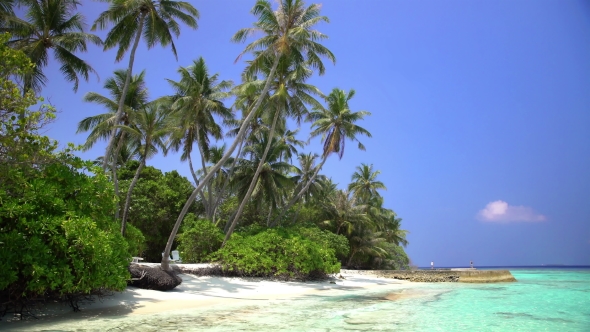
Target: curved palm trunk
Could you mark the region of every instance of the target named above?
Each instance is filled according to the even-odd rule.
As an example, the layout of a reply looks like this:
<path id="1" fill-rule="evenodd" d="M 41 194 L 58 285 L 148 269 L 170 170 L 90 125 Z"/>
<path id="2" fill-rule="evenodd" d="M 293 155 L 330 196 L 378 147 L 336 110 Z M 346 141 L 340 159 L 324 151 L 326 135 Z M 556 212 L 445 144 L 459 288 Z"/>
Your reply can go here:
<path id="1" fill-rule="evenodd" d="M 211 208 L 210 204 L 212 199 L 211 192 L 211 180 L 210 180 L 205 184 L 207 187 L 209 196 L 208 200 L 203 193 L 202 195 L 206 214 L 208 219 L 211 219 Z M 197 140 L 197 146 L 198 146 L 201 158 L 201 162 L 204 176 L 205 178 L 208 174 L 205 162 L 205 154 L 201 145 Z M 200 137 L 200 131 L 198 127 L 197 126 L 196 132 L 197 130 L 197 137 Z"/>
<path id="2" fill-rule="evenodd" d="M 214 208 L 213 217 L 215 217 L 216 211 L 219 205 L 224 192 L 226 188 L 229 183 L 229 180 L 233 175 L 236 163 L 239 158 L 243 146 L 244 140 L 242 140 L 239 145 L 237 154 L 233 161 L 227 176 L 226 177 L 217 198 L 215 202 Z M 213 223 L 217 226 L 219 222 L 219 221 L 215 223 Z"/>
<path id="3" fill-rule="evenodd" d="M 146 161 L 146 160 L 145 156 L 140 163 L 140 164 L 137 169 L 133 179 L 128 190 L 126 197 L 125 206 L 123 211 L 123 215 L 121 225 L 121 233 L 124 237 L 125 235 L 126 227 L 126 223 L 128 215 L 131 197 L 132 192 L 137 182 L 141 171 L 145 165 Z"/>
<path id="4" fill-rule="evenodd" d="M 199 181 L 194 170 L 191 155 L 189 151 L 188 155 L 189 167 L 192 175 L 195 182 L 195 186 L 197 186 L 199 185 Z M 199 192 L 199 193 L 201 196 L 204 203 L 205 208 L 207 207 L 206 200 L 206 199 L 201 189 Z"/>
<path id="5" fill-rule="evenodd" d="M 169 261 L 169 257 L 172 245 L 183 219 L 188 211 L 198 193 L 203 187 L 206 182 L 210 180 L 213 175 L 229 158 L 243 137 L 250 122 L 254 116 L 257 110 L 260 106 L 264 97 L 270 88 L 270 83 L 273 78 L 280 59 L 279 55 L 276 55 L 273 65 L 261 94 L 242 124 L 234 142 L 232 144 L 226 153 L 213 167 L 211 171 L 195 189 L 185 204 L 172 230 L 166 245 L 163 258 L 161 264 L 161 268 L 166 271 L 170 270 Z"/>
<path id="6" fill-rule="evenodd" d="M 351 254 L 351 255 L 347 263 L 347 267 L 350 266 L 351 263 L 353 258 L 357 252 L 356 248 Z"/>
<path id="7" fill-rule="evenodd" d="M 291 199 L 287 205 L 279 215 L 273 222 L 271 226 L 272 227 L 276 226 L 278 222 L 284 215 L 300 198 L 309 188 L 317 176 L 327 159 L 327 156 L 324 156 L 321 163 L 318 166 L 316 170 L 313 175 L 307 183 L 304 188 L 302 188 L 298 194 Z"/>
<path id="8" fill-rule="evenodd" d="M 235 228 L 243 212 L 245 206 L 249 200 L 256 184 L 259 176 L 266 161 L 266 158 L 272 144 L 272 140 L 274 133 L 280 110 L 277 110 L 274 117 L 272 125 L 270 130 L 269 135 L 268 141 L 253 178 L 251 182 L 247 192 L 240 205 L 222 244 L 222 248 L 229 239 Z"/>
<path id="9" fill-rule="evenodd" d="M 119 187 L 117 172 L 117 167 L 116 167 L 118 160 L 119 155 L 124 141 L 124 136 L 125 134 L 126 133 L 122 132 L 118 143 L 117 148 L 113 157 L 114 159 L 111 170 L 112 171 L 114 184 L 115 194 L 117 198 L 120 198 Z M 118 220 L 120 216 L 120 202 L 117 202 L 115 214 L 115 219 Z"/>
<path id="10" fill-rule="evenodd" d="M 132 74 L 132 70 L 135 57 L 135 53 L 137 49 L 140 40 L 144 22 L 145 17 L 146 13 L 142 13 L 139 19 L 139 25 L 132 50 L 130 54 L 128 70 L 127 71 L 122 93 L 119 101 L 118 108 L 117 112 L 115 116 L 115 125 L 120 122 L 123 114 L 124 104 L 129 86 L 130 79 Z M 103 161 L 103 169 L 106 170 L 108 157 L 111 154 L 117 130 L 117 128 L 113 128 L 105 154 Z"/>

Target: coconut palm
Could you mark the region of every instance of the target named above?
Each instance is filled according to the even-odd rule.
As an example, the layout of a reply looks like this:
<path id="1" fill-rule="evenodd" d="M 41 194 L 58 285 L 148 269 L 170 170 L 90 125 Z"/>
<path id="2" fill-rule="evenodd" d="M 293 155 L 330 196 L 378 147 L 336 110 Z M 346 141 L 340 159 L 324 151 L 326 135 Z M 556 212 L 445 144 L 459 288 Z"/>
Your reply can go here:
<path id="1" fill-rule="evenodd" d="M 74 53 L 87 51 L 87 43 L 102 45 L 101 39 L 95 35 L 83 32 L 84 18 L 81 14 L 75 12 L 80 2 L 73 0 L 20 0 L 27 8 L 25 15 L 26 19 L 19 22 L 9 29 L 13 36 L 9 44 L 15 48 L 24 52 L 35 66 L 31 72 L 23 76 L 24 92 L 32 89 L 37 92 L 47 83 L 47 78 L 43 73 L 43 69 L 49 64 L 49 49 L 53 50 L 54 57 L 61 65 L 60 70 L 67 80 L 74 83 L 73 90 L 77 91 L 79 83 L 79 75 L 88 81 L 90 73 L 95 73 L 94 69 L 86 62 L 78 57 Z"/>
<path id="2" fill-rule="evenodd" d="M 121 61 L 133 41 L 133 45 L 130 53 L 126 79 L 123 88 L 122 95 L 119 101 L 115 120 L 118 124 L 124 112 L 124 103 L 132 73 L 136 49 L 143 34 L 149 49 L 158 44 L 165 46 L 170 45 L 173 53 L 177 59 L 176 49 L 173 40 L 173 35 L 180 36 L 180 28 L 177 20 L 196 30 L 199 13 L 189 2 L 162 0 L 157 1 L 147 0 L 112 0 L 110 6 L 105 12 L 101 13 L 92 26 L 92 30 L 104 29 L 112 23 L 113 27 L 107 34 L 104 44 L 104 49 L 107 50 L 118 46 L 116 61 Z M 115 141 L 116 132 L 115 128 L 111 133 L 105 156 L 110 155 Z M 107 156 L 104 160 L 103 168 L 106 169 Z"/>
<path id="3" fill-rule="evenodd" d="M 15 15 L 13 8 L 17 2 L 14 0 L 0 0 L 0 32 L 9 31 L 9 25 L 15 21 L 19 22 L 20 21 Z"/>
<path id="4" fill-rule="evenodd" d="M 276 69 L 275 79 L 271 83 L 271 89 L 273 93 L 268 102 L 268 113 L 273 115 L 269 131 L 269 135 L 273 138 L 280 117 L 282 120 L 280 125 L 281 129 L 286 130 L 286 116 L 293 116 L 299 124 L 302 118 L 308 114 L 306 105 L 310 104 L 316 107 L 321 106 L 313 96 L 322 94 L 316 87 L 303 83 L 307 78 L 311 76 L 312 71 L 304 64 L 298 63 L 297 59 L 285 55 L 280 58 L 279 64 Z M 229 239 L 254 189 L 259 175 L 265 162 L 272 140 L 268 140 L 267 146 L 252 180 L 250 187 L 244 198 L 241 202 L 235 215 L 231 226 L 225 238 Z M 251 63 L 250 68 L 254 66 L 258 66 L 254 73 L 258 71 L 268 72 L 270 65 L 270 60 L 266 58 L 267 61 L 262 63 Z M 262 64 L 267 66 L 260 67 Z"/>
<path id="5" fill-rule="evenodd" d="M 197 144 L 201 159 L 204 176 L 208 173 L 205 163 L 208 158 L 210 138 L 222 139 L 223 133 L 221 126 L 216 123 L 215 116 L 227 120 L 233 118 L 233 114 L 231 110 L 224 106 L 222 100 L 230 96 L 226 91 L 234 84 L 230 81 L 217 82 L 219 74 L 209 75 L 205 60 L 201 57 L 188 67 L 181 67 L 178 71 L 181 77 L 180 81 L 167 80 L 175 91 L 174 95 L 169 97 L 172 102 L 172 114 L 175 120 L 174 132 L 170 137 L 170 146 L 173 151 L 182 150 L 181 161 L 188 160 L 190 169 L 196 184 L 199 182 L 195 174 L 191 154 L 194 144 Z M 213 206 L 202 194 L 203 201 L 208 218 L 212 217 Z M 211 186 L 208 182 L 209 201 L 212 197 Z"/>
<path id="6" fill-rule="evenodd" d="M 354 228 L 361 224 L 365 224 L 370 222 L 364 210 L 364 206 L 358 204 L 355 198 L 351 196 L 348 191 L 338 190 L 323 203 L 324 210 L 327 216 L 323 223 L 330 226 L 334 229 L 336 234 L 340 234 L 341 230 L 345 234 L 351 234 Z"/>
<path id="7" fill-rule="evenodd" d="M 255 188 L 250 197 L 253 201 L 258 202 L 258 209 L 261 202 L 266 202 L 269 207 L 269 215 L 280 206 L 287 191 L 292 188 L 294 184 L 293 179 L 285 175 L 294 169 L 289 163 L 280 161 L 280 157 L 282 150 L 282 146 L 275 144 L 271 144 L 271 148 L 268 152 L 261 171 L 256 179 Z M 259 139 L 255 138 L 253 144 L 247 146 L 244 150 L 246 156 L 250 156 L 250 159 L 241 159 L 236 168 L 236 173 L 232 181 L 240 200 L 244 201 L 259 164 L 264 154 L 267 145 L 268 135 L 265 135 Z M 224 241 L 228 240 L 229 230 Z M 277 139 L 272 139 L 275 143 Z"/>
<path id="8" fill-rule="evenodd" d="M 330 94 L 325 98 L 327 104 L 327 108 L 319 107 L 311 113 L 310 117 L 315 121 L 311 126 L 315 129 L 310 133 L 311 137 L 321 136 L 324 142 L 322 160 L 318 166 L 310 182 L 297 193 L 289 202 L 282 212 L 273 223 L 274 226 L 285 212 L 293 206 L 302 195 L 306 192 L 313 181 L 326 161 L 328 156 L 333 153 L 337 153 L 341 159 L 344 152 L 346 138 L 358 142 L 358 149 L 365 150 L 364 145 L 357 139 L 357 135 L 365 135 L 371 138 L 371 134 L 365 129 L 355 124 L 358 121 L 363 119 L 367 115 L 371 114 L 365 111 L 352 112 L 349 107 L 349 100 L 355 96 L 355 90 L 351 89 L 348 93 L 335 87 Z"/>
<path id="9" fill-rule="evenodd" d="M 84 97 L 84 101 L 98 104 L 104 107 L 108 111 L 105 113 L 88 117 L 79 122 L 78 126 L 77 133 L 91 131 L 84 145 L 84 150 L 90 150 L 98 140 L 108 140 L 110 131 L 118 124 L 129 125 L 129 113 L 139 109 L 148 102 L 148 91 L 145 82 L 145 71 L 131 77 L 128 90 L 124 103 L 125 106 L 123 115 L 117 124 L 115 117 L 118 107 L 118 102 L 122 94 L 126 74 L 126 70 L 116 70 L 112 76 L 105 81 L 103 88 L 109 92 L 109 96 L 105 96 L 95 92 L 89 92 Z"/>
<path id="10" fill-rule="evenodd" d="M 137 148 L 140 159 L 140 164 L 129 187 L 126 197 L 121 224 L 121 234 L 125 236 L 126 223 L 128 216 L 131 197 L 132 192 L 138 180 L 141 171 L 146 164 L 146 160 L 156 154 L 159 148 L 166 149 L 165 138 L 170 132 L 167 119 L 167 111 L 169 106 L 160 100 L 157 100 L 146 104 L 139 110 L 130 115 L 130 125 L 119 125 L 118 127 L 127 135 Z"/>
<path id="11" fill-rule="evenodd" d="M 385 185 L 380 181 L 375 180 L 380 173 L 380 171 L 373 171 L 373 165 L 367 165 L 361 162 L 361 165 L 356 167 L 356 171 L 352 176 L 352 182 L 348 186 L 348 190 L 352 192 L 354 196 L 361 200 L 363 202 L 368 202 L 370 198 L 375 196 L 379 196 L 378 190 L 386 190 Z"/>
<path id="12" fill-rule="evenodd" d="M 328 37 L 313 28 L 317 23 L 323 21 L 328 22 L 328 18 L 320 15 L 320 6 L 315 3 L 306 8 L 302 0 L 281 0 L 276 11 L 273 11 L 271 3 L 265 0 L 258 0 L 251 12 L 259 17 L 253 28 L 240 29 L 231 39 L 236 42 L 243 42 L 250 36 L 257 32 L 263 32 L 264 36 L 248 45 L 238 57 L 250 52 L 260 51 L 254 61 L 265 61 L 273 58 L 273 64 L 268 75 L 262 92 L 244 119 L 236 138 L 223 157 L 195 189 L 184 206 L 169 237 L 162 262 L 162 269 L 169 270 L 168 256 L 181 223 L 189 208 L 202 186 L 209 181 L 215 171 L 224 164 L 241 142 L 253 117 L 260 106 L 269 89 L 281 56 L 287 55 L 298 58 L 301 63 L 307 61 L 311 67 L 318 70 L 321 75 L 325 70 L 320 57 L 325 57 L 335 62 L 334 54 L 318 42 Z"/>
<path id="13" fill-rule="evenodd" d="M 77 133 L 91 131 L 84 145 L 84 150 L 88 150 L 92 148 L 95 143 L 100 140 L 107 140 L 111 131 L 117 125 L 129 125 L 129 114 L 142 107 L 148 100 L 148 91 L 144 81 L 145 71 L 131 77 L 127 95 L 125 99 L 125 110 L 119 123 L 115 122 L 115 116 L 118 106 L 118 102 L 121 96 L 126 75 L 126 70 L 116 70 L 113 76 L 105 81 L 104 88 L 109 91 L 110 96 L 108 97 L 95 92 L 89 92 L 84 97 L 84 101 L 89 102 L 96 103 L 106 108 L 108 112 L 97 115 L 88 117 L 82 120 L 78 125 Z M 121 132 L 117 136 L 117 147 L 114 154 L 109 156 L 112 167 L 113 179 L 116 197 L 119 197 L 119 190 L 117 172 L 117 167 L 124 164 L 124 160 L 134 155 L 133 150 L 126 141 L 125 133 Z M 120 218 L 118 207 L 115 214 L 116 219 Z M 99 159 L 104 164 L 104 156 Z"/>

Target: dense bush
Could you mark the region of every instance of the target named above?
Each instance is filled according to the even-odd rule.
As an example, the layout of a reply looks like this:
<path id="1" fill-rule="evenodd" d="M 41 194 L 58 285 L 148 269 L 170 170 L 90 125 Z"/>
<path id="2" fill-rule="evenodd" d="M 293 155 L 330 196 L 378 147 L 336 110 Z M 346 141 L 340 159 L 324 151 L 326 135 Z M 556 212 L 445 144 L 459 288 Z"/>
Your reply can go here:
<path id="1" fill-rule="evenodd" d="M 47 292 L 56 292 L 60 294 L 86 294 L 97 289 L 121 290 L 125 287 L 127 278 L 128 250 L 126 241 L 119 233 L 119 227 L 113 218 L 115 199 L 112 186 L 108 179 L 90 164 L 68 154 L 60 154 L 52 161 L 45 165 L 13 167 L 0 166 L 1 177 L 7 181 L 0 182 L 0 262 L 0 288 L 4 300 L 17 300 L 21 298 L 41 295 Z M 96 176 L 89 176 L 86 172 L 96 172 Z"/>
<path id="2" fill-rule="evenodd" d="M 334 249 L 325 247 L 306 238 L 294 230 L 279 228 L 275 229 L 268 229 L 255 235 L 249 235 L 243 236 L 236 232 L 222 249 L 211 255 L 212 259 L 220 264 L 225 271 L 231 271 L 238 275 L 251 276 L 265 276 L 295 278 L 304 278 L 315 277 L 338 272 L 340 268 L 340 264 L 336 258 Z"/>
<path id="3" fill-rule="evenodd" d="M 57 143 L 44 136 L 39 135 L 38 131 L 55 116 L 52 108 L 43 106 L 35 110 L 29 109 L 39 100 L 31 90 L 24 95 L 18 85 L 7 79 L 10 75 L 25 72 L 31 68 L 30 63 L 22 53 L 6 48 L 7 35 L 0 35 L 0 156 L 0 312 L 23 303 L 26 299 L 48 295 L 67 296 L 85 294 L 104 289 L 121 290 L 125 287 L 128 276 L 128 247 L 126 241 L 119 233 L 119 225 L 114 220 L 115 197 L 112 185 L 105 175 L 91 164 L 73 156 L 70 149 L 60 153 L 55 152 Z"/>
<path id="4" fill-rule="evenodd" d="M 301 227 L 297 229 L 300 235 L 312 241 L 319 244 L 325 248 L 330 248 L 334 250 L 336 255 L 339 259 L 343 259 L 347 257 L 350 251 L 349 242 L 347 238 L 342 235 L 338 235 L 327 230 L 322 230 L 315 226 L 307 226 L 305 227 Z"/>
<path id="5" fill-rule="evenodd" d="M 125 238 L 128 244 L 128 253 L 129 257 L 143 257 L 143 253 L 146 247 L 145 242 L 145 238 L 140 230 L 132 225 L 127 224 L 126 229 L 126 233 Z"/>
<path id="6" fill-rule="evenodd" d="M 162 253 L 174 224 L 186 200 L 194 189 L 190 181 L 175 171 L 165 173 L 151 166 L 147 166 L 142 169 L 137 184 L 132 192 L 128 223 L 139 229 L 145 238 L 145 247 L 141 256 L 148 262 L 160 262 Z M 125 193 L 139 164 L 137 161 L 129 161 L 118 173 L 120 178 L 121 192 Z M 190 211 L 194 211 L 195 204 Z"/>
<path id="7" fill-rule="evenodd" d="M 196 219 L 193 214 L 188 214 L 184 221 L 183 229 L 184 229 L 183 233 L 178 235 L 177 240 L 179 244 L 178 249 L 180 252 L 183 263 L 197 263 L 206 262 L 208 255 L 218 250 L 223 242 L 224 236 L 223 232 L 209 221 L 204 219 Z"/>

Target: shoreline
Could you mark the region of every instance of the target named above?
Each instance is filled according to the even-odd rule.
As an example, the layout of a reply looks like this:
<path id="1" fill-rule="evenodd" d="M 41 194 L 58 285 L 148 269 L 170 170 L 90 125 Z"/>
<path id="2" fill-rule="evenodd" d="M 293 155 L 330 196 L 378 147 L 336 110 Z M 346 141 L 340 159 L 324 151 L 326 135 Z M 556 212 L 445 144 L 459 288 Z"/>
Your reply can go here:
<path id="1" fill-rule="evenodd" d="M 122 317 L 136 317 L 192 309 L 199 309 L 223 305 L 230 306 L 251 302 L 291 300 L 306 296 L 330 296 L 342 291 L 368 290 L 388 286 L 412 284 L 407 281 L 374 276 L 353 274 L 342 269 L 340 274 L 344 279 L 335 278 L 319 281 L 273 281 L 262 278 L 252 278 L 201 276 L 186 273 L 178 274 L 184 281 L 172 291 L 147 290 L 129 286 L 123 291 L 96 299 L 92 302 L 84 301 L 79 302 L 80 312 L 75 312 L 65 303 L 48 303 L 32 311 L 39 319 L 29 318 L 21 321 L 10 314 L 5 315 L 0 322 L 0 329 L 39 329 L 47 325 Z M 401 300 L 404 294 L 385 295 L 386 300 Z"/>

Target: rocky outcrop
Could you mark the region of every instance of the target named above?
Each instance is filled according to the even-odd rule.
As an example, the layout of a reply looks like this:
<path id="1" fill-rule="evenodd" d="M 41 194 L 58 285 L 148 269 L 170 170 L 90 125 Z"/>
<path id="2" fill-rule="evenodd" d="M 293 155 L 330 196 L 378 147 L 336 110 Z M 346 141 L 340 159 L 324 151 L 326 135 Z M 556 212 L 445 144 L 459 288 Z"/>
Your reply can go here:
<path id="1" fill-rule="evenodd" d="M 165 291 L 173 289 L 182 283 L 182 280 L 175 271 L 164 271 L 158 266 L 153 267 L 136 264 L 131 264 L 129 267 L 129 271 L 131 275 L 131 280 L 127 283 L 131 286 L 138 287 L 138 288 Z"/>
<path id="2" fill-rule="evenodd" d="M 478 283 L 514 282 L 516 280 L 508 270 L 346 270 L 346 274 L 355 274 L 372 275 L 380 277 L 402 280 L 406 280 L 414 282 L 453 282 Z"/>

